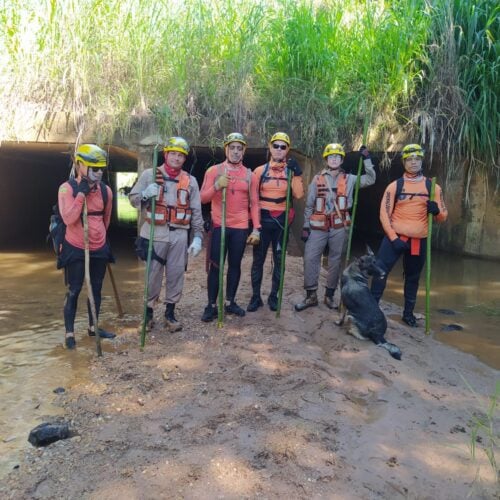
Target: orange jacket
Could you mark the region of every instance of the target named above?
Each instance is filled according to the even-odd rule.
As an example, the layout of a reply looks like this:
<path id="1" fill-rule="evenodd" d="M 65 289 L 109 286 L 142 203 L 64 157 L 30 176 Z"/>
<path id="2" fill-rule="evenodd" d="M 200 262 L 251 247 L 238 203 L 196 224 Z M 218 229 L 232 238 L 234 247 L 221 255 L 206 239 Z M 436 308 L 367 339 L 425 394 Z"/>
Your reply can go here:
<path id="1" fill-rule="evenodd" d="M 66 226 L 66 230 L 65 239 L 72 245 L 77 248 L 84 249 L 84 232 L 82 220 L 82 216 L 85 197 L 80 195 L 74 196 L 72 187 L 67 181 L 60 186 L 58 193 L 58 203 L 61 216 Z M 86 196 L 88 212 L 104 212 L 103 216 L 88 216 L 89 242 L 89 249 L 92 251 L 102 248 L 106 242 L 106 232 L 111 220 L 112 204 L 112 191 L 107 185 L 108 199 L 106 207 L 104 207 L 101 190 L 98 185 Z"/>
<path id="2" fill-rule="evenodd" d="M 428 224 L 427 203 L 429 196 L 424 177 L 411 178 L 404 175 L 403 177 L 404 181 L 401 199 L 395 202 L 397 183 L 395 180 L 387 186 L 382 199 L 380 209 L 380 220 L 384 230 L 390 241 L 394 240 L 399 236 L 406 236 L 412 238 L 427 238 Z M 436 184 L 434 201 L 438 203 L 440 212 L 435 218 L 436 221 L 443 222 L 447 219 L 448 212 L 444 203 L 441 187 Z"/>
<path id="3" fill-rule="evenodd" d="M 257 178 L 257 182 L 260 187 L 259 198 L 259 208 L 271 211 L 285 211 L 286 207 L 287 177 L 287 170 L 283 168 L 279 169 L 269 168 L 266 175 L 266 179 L 260 180 L 265 170 L 266 165 L 261 165 L 255 169 L 254 174 Z M 298 200 L 304 196 L 304 192 L 302 176 L 293 176 L 291 189 L 292 197 Z M 269 200 L 279 200 L 278 202 L 268 201 Z"/>
<path id="4" fill-rule="evenodd" d="M 211 210 L 212 220 L 215 226 L 221 226 L 222 202 L 222 190 L 215 190 L 215 183 L 218 177 L 223 173 L 227 173 L 229 180 L 229 184 L 226 190 L 226 226 L 230 228 L 245 229 L 249 228 L 249 213 L 255 230 L 260 228 L 260 222 L 257 190 L 258 186 L 258 182 L 253 172 L 248 178 L 248 169 L 242 165 L 236 171 L 226 167 L 225 161 L 224 163 L 210 167 L 206 172 L 200 194 L 202 204 L 211 202 Z M 247 184 L 250 179 L 250 186 Z"/>

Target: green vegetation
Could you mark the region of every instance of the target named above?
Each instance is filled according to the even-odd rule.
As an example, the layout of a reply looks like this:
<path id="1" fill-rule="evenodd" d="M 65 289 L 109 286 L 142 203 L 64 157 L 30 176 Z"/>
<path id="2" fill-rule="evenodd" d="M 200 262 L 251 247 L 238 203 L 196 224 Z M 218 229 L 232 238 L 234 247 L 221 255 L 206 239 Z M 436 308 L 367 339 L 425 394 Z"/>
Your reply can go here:
<path id="1" fill-rule="evenodd" d="M 146 120 L 154 120 L 161 134 L 180 133 L 194 141 L 213 142 L 230 128 L 245 131 L 252 123 L 252 131 L 265 137 L 280 127 L 292 133 L 295 145 L 308 154 L 317 153 L 326 142 L 340 140 L 358 146 L 365 114 L 373 108 L 375 118 L 371 139 L 385 149 L 390 132 L 404 129 L 413 140 L 422 140 L 428 149 L 444 151 L 450 160 L 449 176 L 466 166 L 470 169 L 487 166 L 488 170 L 498 172 L 500 114 L 498 88 L 500 62 L 499 38 L 500 10 L 497 0 L 401 0 L 397 1 L 323 0 L 230 0 L 65 0 L 0 0 L 0 100 L 2 107 L 0 126 L 13 139 L 19 126 L 40 116 L 48 129 L 54 112 L 66 112 L 80 133 L 96 129 L 97 140 L 104 142 Z"/>

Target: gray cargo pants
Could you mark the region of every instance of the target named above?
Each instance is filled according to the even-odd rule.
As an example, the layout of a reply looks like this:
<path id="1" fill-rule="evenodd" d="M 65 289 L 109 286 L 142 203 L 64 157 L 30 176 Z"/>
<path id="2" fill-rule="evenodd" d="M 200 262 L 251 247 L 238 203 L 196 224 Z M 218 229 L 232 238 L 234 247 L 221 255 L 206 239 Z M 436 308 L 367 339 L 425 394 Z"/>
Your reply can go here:
<path id="1" fill-rule="evenodd" d="M 326 287 L 335 289 L 338 285 L 341 263 L 341 258 L 344 251 L 347 240 L 348 232 L 344 228 L 336 229 L 331 228 L 327 231 L 316 230 L 312 230 L 308 239 L 305 245 L 304 260 L 304 286 L 305 290 L 317 290 L 321 264 L 321 259 L 323 252 L 327 245 L 329 246 L 327 280 Z"/>
<path id="2" fill-rule="evenodd" d="M 160 295 L 164 271 L 166 279 L 165 303 L 170 303 L 175 304 L 179 302 L 183 290 L 185 269 L 187 261 L 188 231 L 184 229 L 169 230 L 169 242 L 164 242 L 154 241 L 154 250 L 158 256 L 166 261 L 165 267 L 155 259 L 151 259 L 148 287 L 148 307 L 152 307 Z"/>

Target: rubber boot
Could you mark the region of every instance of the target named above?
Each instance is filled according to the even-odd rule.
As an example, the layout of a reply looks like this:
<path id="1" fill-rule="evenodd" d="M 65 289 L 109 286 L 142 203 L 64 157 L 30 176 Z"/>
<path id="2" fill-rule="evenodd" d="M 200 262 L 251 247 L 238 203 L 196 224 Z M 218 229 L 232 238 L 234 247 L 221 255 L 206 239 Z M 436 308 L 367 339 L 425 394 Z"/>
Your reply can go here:
<path id="1" fill-rule="evenodd" d="M 416 300 L 413 300 L 405 299 L 405 304 L 402 317 L 402 321 L 411 327 L 416 327 L 418 326 L 416 317 L 414 316 L 413 311 L 413 310 L 415 306 Z"/>
<path id="2" fill-rule="evenodd" d="M 174 314 L 175 304 L 168 303 L 166 306 L 165 317 L 165 325 L 170 332 L 176 332 L 182 330 L 182 326 L 180 322 L 176 319 Z"/>
<path id="3" fill-rule="evenodd" d="M 318 306 L 318 302 L 316 290 L 306 290 L 306 297 L 304 301 L 295 305 L 295 310 L 299 312 L 304 310 L 310 307 L 317 306 Z"/>
<path id="4" fill-rule="evenodd" d="M 151 330 L 154 326 L 153 309 L 152 307 L 147 307 L 146 314 L 146 328 L 147 330 Z"/>
<path id="5" fill-rule="evenodd" d="M 335 288 L 326 288 L 325 293 L 324 300 L 324 304 L 330 309 L 337 309 L 339 308 L 334 305 L 334 296 Z"/>

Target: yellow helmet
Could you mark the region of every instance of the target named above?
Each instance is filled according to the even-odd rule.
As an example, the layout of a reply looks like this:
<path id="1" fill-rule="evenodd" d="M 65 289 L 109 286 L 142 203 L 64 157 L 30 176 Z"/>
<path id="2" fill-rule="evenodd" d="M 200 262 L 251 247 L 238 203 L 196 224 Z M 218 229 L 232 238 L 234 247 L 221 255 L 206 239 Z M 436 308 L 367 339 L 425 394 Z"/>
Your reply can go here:
<path id="1" fill-rule="evenodd" d="M 244 137 L 241 133 L 235 132 L 228 134 L 224 141 L 224 147 L 233 142 L 238 142 L 245 146 L 247 145 L 247 143 Z"/>
<path id="2" fill-rule="evenodd" d="M 412 156 L 418 156 L 422 158 L 424 157 L 424 151 L 420 145 L 418 144 L 409 144 L 404 147 L 402 153 L 402 157 L 403 161 L 408 158 Z"/>
<path id="3" fill-rule="evenodd" d="M 328 156 L 336 154 L 342 156 L 344 159 L 345 155 L 345 151 L 341 143 L 331 143 L 327 145 L 326 146 L 322 154 L 323 158 L 327 158 Z"/>
<path id="4" fill-rule="evenodd" d="M 281 141 L 286 142 L 289 148 L 291 146 L 291 142 L 289 137 L 286 133 L 282 132 L 276 132 L 271 138 L 269 142 L 271 144 L 276 141 Z"/>
<path id="5" fill-rule="evenodd" d="M 164 152 L 175 151 L 182 153 L 187 156 L 189 153 L 189 146 L 186 140 L 181 137 L 170 137 L 168 140 L 166 145 L 163 149 Z"/>
<path id="6" fill-rule="evenodd" d="M 102 149 L 98 146 L 94 144 L 81 144 L 77 149 L 75 153 L 75 161 L 79 161 L 88 167 L 95 168 L 105 168 L 107 165 L 107 153 Z"/>

